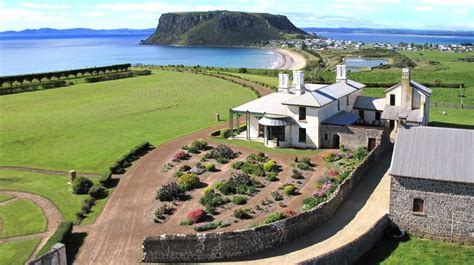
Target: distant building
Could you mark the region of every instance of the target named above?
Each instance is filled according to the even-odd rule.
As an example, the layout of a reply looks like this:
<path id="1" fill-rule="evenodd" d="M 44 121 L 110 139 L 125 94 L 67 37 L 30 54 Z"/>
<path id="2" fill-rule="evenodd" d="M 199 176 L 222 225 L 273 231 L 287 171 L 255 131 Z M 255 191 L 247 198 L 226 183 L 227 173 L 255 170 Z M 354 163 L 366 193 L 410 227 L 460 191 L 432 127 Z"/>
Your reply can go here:
<path id="1" fill-rule="evenodd" d="M 474 130 L 430 127 L 416 127 L 408 129 L 400 129 L 397 136 L 390 170 L 391 180 L 390 203 L 390 217 L 399 227 L 408 231 L 414 235 L 443 240 L 474 244 Z"/>

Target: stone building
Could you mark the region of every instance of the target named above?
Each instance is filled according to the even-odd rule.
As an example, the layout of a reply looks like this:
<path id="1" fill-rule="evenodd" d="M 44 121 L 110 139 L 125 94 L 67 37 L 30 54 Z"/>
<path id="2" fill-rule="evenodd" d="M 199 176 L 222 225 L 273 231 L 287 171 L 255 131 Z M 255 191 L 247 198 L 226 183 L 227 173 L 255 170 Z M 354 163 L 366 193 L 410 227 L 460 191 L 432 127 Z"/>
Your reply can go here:
<path id="1" fill-rule="evenodd" d="M 414 127 L 409 129 L 400 129 L 395 144 L 391 167 L 390 217 L 400 228 L 418 236 L 470 244 L 474 244 L 474 130 L 430 127 Z"/>

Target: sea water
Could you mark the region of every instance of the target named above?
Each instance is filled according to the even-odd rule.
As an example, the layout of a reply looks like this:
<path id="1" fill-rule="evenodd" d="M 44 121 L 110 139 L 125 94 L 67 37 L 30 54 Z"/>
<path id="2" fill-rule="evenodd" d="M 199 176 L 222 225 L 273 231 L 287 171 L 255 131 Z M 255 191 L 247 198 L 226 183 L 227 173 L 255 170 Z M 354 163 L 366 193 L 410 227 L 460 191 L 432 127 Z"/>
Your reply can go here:
<path id="1" fill-rule="evenodd" d="M 133 35 L 71 38 L 44 38 L 40 37 L 32 38 L 0 39 L 0 75 L 7 75 L 53 71 L 124 63 L 141 64 L 171 65 L 181 64 L 189 66 L 195 65 L 220 67 L 273 68 L 281 64 L 282 56 L 271 50 L 251 48 L 218 48 L 139 45 L 140 40 L 145 39 L 148 35 L 135 34 Z"/>

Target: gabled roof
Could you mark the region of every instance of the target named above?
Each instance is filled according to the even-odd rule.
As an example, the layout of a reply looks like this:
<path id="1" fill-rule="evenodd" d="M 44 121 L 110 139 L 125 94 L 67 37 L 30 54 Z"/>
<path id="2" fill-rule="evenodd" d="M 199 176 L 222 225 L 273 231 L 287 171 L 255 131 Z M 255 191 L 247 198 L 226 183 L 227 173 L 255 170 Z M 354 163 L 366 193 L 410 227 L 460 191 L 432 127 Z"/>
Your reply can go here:
<path id="1" fill-rule="evenodd" d="M 323 121 L 322 122 L 323 124 L 338 125 L 348 125 L 352 124 L 360 118 L 358 115 L 344 111 L 339 111 L 339 112 Z"/>
<path id="2" fill-rule="evenodd" d="M 391 175 L 406 177 L 467 183 L 474 183 L 474 153 L 472 149 L 474 145 L 474 130 L 433 127 L 426 127 L 425 126 L 399 130 L 394 149 L 390 171 Z"/>
<path id="3" fill-rule="evenodd" d="M 346 83 L 342 81 L 313 90 L 288 100 L 282 103 L 285 105 L 308 106 L 309 107 L 321 107 L 330 103 L 338 99 L 348 95 L 366 86 L 365 85 L 348 79 Z"/>
<path id="4" fill-rule="evenodd" d="M 275 92 L 259 98 L 251 101 L 232 109 L 233 111 L 238 112 L 246 112 L 262 114 L 269 114 L 279 116 L 287 116 L 287 107 L 282 104 L 283 102 L 295 97 L 299 96 L 298 94 L 283 92 Z"/>
<path id="5" fill-rule="evenodd" d="M 368 110 L 376 110 L 383 111 L 386 106 L 386 100 L 385 98 L 381 98 L 362 96 L 358 96 L 355 101 L 353 108 L 355 109 Z"/>
<path id="6" fill-rule="evenodd" d="M 426 95 L 429 96 L 432 94 L 432 89 L 428 88 L 429 87 L 424 86 L 413 80 L 410 80 L 410 85 L 417 90 Z M 394 89 L 400 86 L 402 84 L 400 83 L 397 84 L 389 88 L 384 91 L 385 93 L 389 92 Z"/>
<path id="7" fill-rule="evenodd" d="M 404 109 L 398 106 L 387 106 L 383 111 L 381 117 L 382 119 L 391 120 L 400 120 L 400 116 L 405 117 L 408 122 L 422 123 L 421 109 L 416 109 L 410 110 Z"/>

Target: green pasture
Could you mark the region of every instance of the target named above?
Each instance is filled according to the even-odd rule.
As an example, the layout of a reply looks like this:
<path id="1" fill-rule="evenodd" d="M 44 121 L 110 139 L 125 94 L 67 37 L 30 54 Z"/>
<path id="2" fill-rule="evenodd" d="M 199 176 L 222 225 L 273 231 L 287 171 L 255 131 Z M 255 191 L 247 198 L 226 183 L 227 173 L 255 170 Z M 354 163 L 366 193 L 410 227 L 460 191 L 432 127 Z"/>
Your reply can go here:
<path id="1" fill-rule="evenodd" d="M 27 240 L 17 241 L 6 243 L 0 244 L 0 264 L 17 265 L 23 265 L 27 261 L 34 251 L 36 247 L 40 241 L 39 239 L 34 239 L 32 240 Z"/>
<path id="2" fill-rule="evenodd" d="M 32 202 L 25 199 L 20 199 L 0 206 L 0 219 L 2 222 L 2 229 L 0 232 L 0 238 L 4 238 L 43 232 L 46 228 L 47 221 L 41 209 Z"/>

